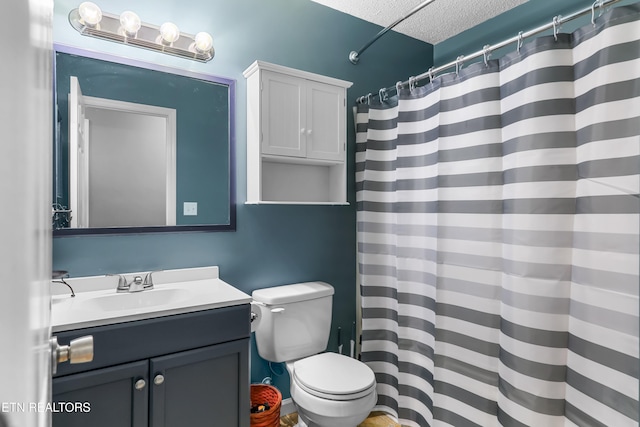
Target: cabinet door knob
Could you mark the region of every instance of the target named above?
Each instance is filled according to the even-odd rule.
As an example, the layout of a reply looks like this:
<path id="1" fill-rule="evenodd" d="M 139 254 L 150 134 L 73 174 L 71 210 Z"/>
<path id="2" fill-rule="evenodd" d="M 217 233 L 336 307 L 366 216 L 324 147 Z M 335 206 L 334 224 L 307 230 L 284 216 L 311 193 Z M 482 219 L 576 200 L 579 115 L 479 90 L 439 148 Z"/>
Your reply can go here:
<path id="1" fill-rule="evenodd" d="M 161 374 L 159 374 L 154 377 L 154 384 L 157 385 L 161 385 L 164 381 L 164 376 Z"/>
<path id="2" fill-rule="evenodd" d="M 135 382 L 134 386 L 136 390 L 140 390 L 144 389 L 146 385 L 146 381 L 143 379 L 139 379 Z"/>
<path id="3" fill-rule="evenodd" d="M 305 128 L 301 128 L 301 132 L 300 130 L 301 134 L 304 134 L 306 130 Z"/>
<path id="4" fill-rule="evenodd" d="M 307 132 L 308 135 L 311 135 L 312 133 L 312 129 L 308 129 Z"/>

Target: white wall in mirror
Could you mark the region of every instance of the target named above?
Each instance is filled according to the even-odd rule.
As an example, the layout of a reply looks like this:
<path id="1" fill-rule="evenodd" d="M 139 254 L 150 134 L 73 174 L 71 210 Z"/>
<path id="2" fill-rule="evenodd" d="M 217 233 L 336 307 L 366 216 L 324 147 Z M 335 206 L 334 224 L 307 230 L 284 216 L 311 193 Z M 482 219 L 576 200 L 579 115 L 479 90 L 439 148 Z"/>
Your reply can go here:
<path id="1" fill-rule="evenodd" d="M 81 89 L 76 77 L 71 76 L 70 117 L 79 114 L 84 123 L 72 123 L 71 128 L 77 125 L 78 134 L 70 133 L 70 205 L 73 213 L 71 227 L 120 227 L 171 226 L 176 225 L 176 110 L 160 107 L 81 95 Z"/>

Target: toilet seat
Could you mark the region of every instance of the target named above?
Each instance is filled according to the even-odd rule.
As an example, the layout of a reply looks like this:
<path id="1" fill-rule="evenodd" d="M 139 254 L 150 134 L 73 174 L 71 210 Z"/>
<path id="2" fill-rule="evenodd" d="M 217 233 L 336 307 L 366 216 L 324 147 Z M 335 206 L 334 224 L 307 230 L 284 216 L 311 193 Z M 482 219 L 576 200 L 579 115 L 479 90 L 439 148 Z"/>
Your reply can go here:
<path id="1" fill-rule="evenodd" d="M 344 401 L 357 399 L 367 396 L 375 391 L 375 376 L 372 370 L 362 362 L 346 356 L 334 353 L 322 353 L 295 362 L 293 366 L 293 380 L 301 389 L 314 396 L 326 399 Z"/>

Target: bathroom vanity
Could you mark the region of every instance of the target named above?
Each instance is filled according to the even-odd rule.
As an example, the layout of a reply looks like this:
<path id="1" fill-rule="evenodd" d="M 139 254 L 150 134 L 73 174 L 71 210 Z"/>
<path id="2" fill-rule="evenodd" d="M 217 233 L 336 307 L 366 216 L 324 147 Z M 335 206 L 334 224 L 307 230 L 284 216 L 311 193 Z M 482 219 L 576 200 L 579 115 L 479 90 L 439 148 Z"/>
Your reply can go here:
<path id="1" fill-rule="evenodd" d="M 60 324 L 60 320 L 70 316 L 55 316 L 58 308 L 67 301 L 76 306 L 85 306 L 103 295 L 94 293 L 107 292 L 111 298 L 114 291 L 94 291 L 92 296 L 76 291 L 77 297 L 55 296 L 52 308 L 55 335 L 60 344 L 67 344 L 73 339 L 88 335 L 94 336 L 94 359 L 88 363 L 59 365 L 53 380 L 53 402 L 58 411 L 53 413 L 53 427 L 96 426 L 167 427 L 216 425 L 233 426 L 249 426 L 249 375 L 250 297 L 216 278 L 180 282 L 180 287 L 209 287 L 217 302 L 200 295 L 200 305 L 183 307 L 181 312 L 169 303 L 153 304 L 154 310 L 127 307 L 116 312 L 124 316 L 85 321 L 86 327 L 77 327 L 79 323 Z M 167 283 L 165 287 L 157 284 L 154 290 L 138 292 L 134 295 L 123 295 L 123 302 L 129 296 L 139 299 L 153 301 L 151 293 L 177 287 L 176 283 Z M 230 287 L 226 295 L 219 287 L 223 284 Z M 55 302 L 55 298 L 67 298 L 63 303 Z"/>

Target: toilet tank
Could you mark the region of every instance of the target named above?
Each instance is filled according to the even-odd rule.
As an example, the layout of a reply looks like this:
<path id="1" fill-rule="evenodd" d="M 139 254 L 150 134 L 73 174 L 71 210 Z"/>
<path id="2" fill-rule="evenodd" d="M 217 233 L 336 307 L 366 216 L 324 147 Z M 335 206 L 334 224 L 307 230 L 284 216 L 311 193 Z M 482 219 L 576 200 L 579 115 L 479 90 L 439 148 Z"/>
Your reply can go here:
<path id="1" fill-rule="evenodd" d="M 333 286 L 323 282 L 306 282 L 256 290 L 251 294 L 254 302 L 253 307 L 258 309 L 258 324 L 255 330 L 255 335 L 258 352 L 262 358 L 274 362 L 286 362 L 302 358 L 322 352 L 327 348 L 331 325 Z"/>

